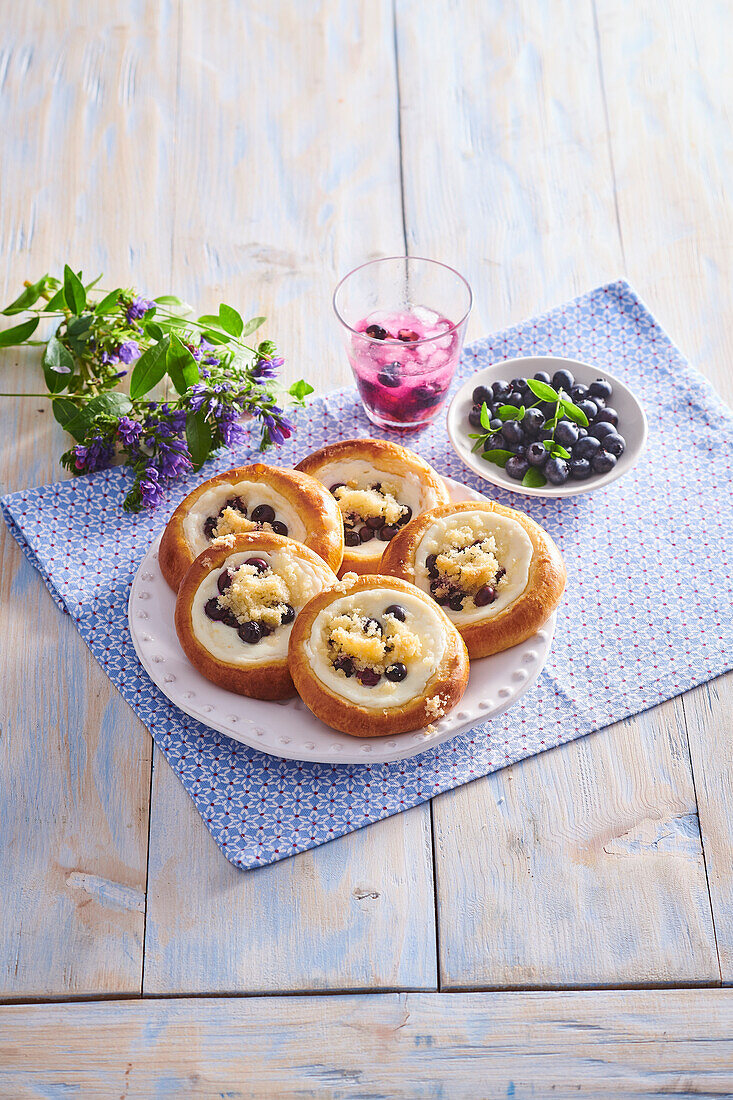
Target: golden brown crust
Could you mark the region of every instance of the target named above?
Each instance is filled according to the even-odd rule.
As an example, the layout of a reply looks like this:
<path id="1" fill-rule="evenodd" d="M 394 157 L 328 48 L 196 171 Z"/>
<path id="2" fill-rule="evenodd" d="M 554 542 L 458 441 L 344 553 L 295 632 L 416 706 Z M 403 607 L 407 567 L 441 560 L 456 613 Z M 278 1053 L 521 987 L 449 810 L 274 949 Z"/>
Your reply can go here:
<path id="1" fill-rule="evenodd" d="M 244 534 L 226 536 L 227 545 L 213 545 L 197 557 L 186 572 L 178 589 L 175 611 L 175 626 L 180 643 L 191 664 L 209 680 L 221 687 L 239 694 L 263 700 L 276 700 L 291 697 L 295 692 L 286 657 L 247 667 L 223 661 L 212 655 L 195 634 L 192 623 L 192 606 L 198 588 L 210 573 L 223 568 L 228 558 L 235 554 L 250 551 L 254 553 L 288 549 L 292 555 L 322 569 L 328 580 L 330 572 L 336 585 L 337 578 L 320 556 L 301 543 L 269 532 L 253 532 Z"/>
<path id="2" fill-rule="evenodd" d="M 521 595 L 495 616 L 472 623 L 456 624 L 466 643 L 470 657 L 474 659 L 502 651 L 520 643 L 535 634 L 547 620 L 560 602 L 566 583 L 566 569 L 558 548 L 549 535 L 533 520 L 525 514 L 492 501 L 485 500 L 451 504 L 432 509 L 415 518 L 389 543 L 382 561 L 383 572 L 415 583 L 415 554 L 424 535 L 434 521 L 458 512 L 479 510 L 495 512 L 520 524 L 531 540 L 533 549 L 527 586 Z"/>
<path id="3" fill-rule="evenodd" d="M 301 461 L 295 468 L 320 480 L 319 471 L 332 463 L 359 460 L 372 464 L 376 471 L 385 472 L 400 480 L 409 472 L 418 477 L 423 487 L 423 501 L 427 497 L 426 508 L 451 500 L 441 476 L 423 459 L 411 450 L 392 442 L 379 439 L 366 438 L 341 441 L 319 449 Z M 376 538 L 367 544 L 368 550 L 357 555 L 352 553 L 349 547 L 345 547 L 339 576 L 352 572 L 367 574 L 380 572 L 382 556 L 387 545 Z"/>
<path id="4" fill-rule="evenodd" d="M 330 727 L 356 737 L 391 736 L 420 728 L 448 713 L 460 700 L 468 683 L 469 671 L 468 653 L 459 632 L 431 598 L 414 586 L 394 577 L 361 575 L 348 585 L 348 578 L 335 589 L 317 595 L 301 610 L 292 629 L 289 646 L 289 666 L 297 692 L 312 712 Z M 385 589 L 417 596 L 439 613 L 445 624 L 447 640 L 442 660 L 420 695 L 401 707 L 387 708 L 367 708 L 353 703 L 336 694 L 315 675 L 305 650 L 305 645 L 316 617 L 321 610 L 347 592 L 351 594 L 373 588 Z M 431 703 L 437 695 L 440 699 L 440 714 Z"/>
<path id="5" fill-rule="evenodd" d="M 343 556 L 343 525 L 340 512 L 331 495 L 318 480 L 300 471 L 288 470 L 258 463 L 224 472 L 204 482 L 189 494 L 177 507 L 164 531 L 159 550 L 159 561 L 164 577 L 175 592 L 184 574 L 194 560 L 194 555 L 184 532 L 184 518 L 201 495 L 217 485 L 229 482 L 235 484 L 240 481 L 263 482 L 269 484 L 290 503 L 302 519 L 306 527 L 306 537 L 302 542 L 317 554 L 335 571 L 339 569 Z"/>

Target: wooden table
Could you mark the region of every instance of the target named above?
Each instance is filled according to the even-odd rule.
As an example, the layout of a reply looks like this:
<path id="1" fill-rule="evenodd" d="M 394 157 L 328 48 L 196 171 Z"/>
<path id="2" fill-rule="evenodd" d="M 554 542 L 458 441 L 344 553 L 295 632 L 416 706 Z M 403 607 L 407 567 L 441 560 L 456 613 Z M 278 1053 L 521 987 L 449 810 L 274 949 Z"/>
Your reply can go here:
<path id="1" fill-rule="evenodd" d="M 0 736 L 0 995 L 0 1094 L 4 1097 L 131 1096 L 720 1096 L 733 1094 L 733 992 L 733 936 L 731 682 L 728 676 L 593 736 L 514 766 L 342 839 L 257 872 L 239 873 L 221 857 L 177 778 L 3 529 Z M 299 0 L 108 0 L 97 4 L 57 0 L 5 6 L 0 64 L 3 127 L 0 243 L 5 301 L 24 279 L 70 262 L 153 293 L 177 291 L 204 310 L 224 299 L 269 317 L 292 379 L 305 374 L 323 391 L 349 380 L 330 310 L 330 292 L 339 276 L 363 259 L 406 250 L 457 264 L 477 292 L 469 338 L 497 329 L 624 274 L 693 362 L 733 400 L 731 277 L 731 6 L 723 0 L 526 0 L 489 4 L 476 0 Z M 1 401 L 4 489 L 56 480 L 65 439 L 43 399 Z M 36 351 L 2 356 L 4 390 L 42 389 Z"/>

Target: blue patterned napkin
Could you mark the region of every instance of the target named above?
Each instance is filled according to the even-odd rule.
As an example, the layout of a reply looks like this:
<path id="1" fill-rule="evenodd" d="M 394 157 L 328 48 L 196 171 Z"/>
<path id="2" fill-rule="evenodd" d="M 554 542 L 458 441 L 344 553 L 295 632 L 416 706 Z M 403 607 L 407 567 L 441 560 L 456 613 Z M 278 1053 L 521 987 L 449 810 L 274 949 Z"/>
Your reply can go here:
<path id="1" fill-rule="evenodd" d="M 175 488 L 154 515 L 129 516 L 120 509 L 129 481 L 124 467 L 6 496 L 1 505 L 11 531 L 59 604 L 70 613 L 97 660 L 145 724 L 182 781 L 224 855 L 238 867 L 249 868 L 271 863 L 403 810 L 448 789 L 643 710 L 728 670 L 733 664 L 733 612 L 731 574 L 733 415 L 706 381 L 687 364 L 625 282 L 599 288 L 563 306 L 466 348 L 454 386 L 493 361 L 523 355 L 554 354 L 596 363 L 627 382 L 647 408 L 650 425 L 649 449 L 633 471 L 604 490 L 573 498 L 545 500 L 489 489 L 489 496 L 529 512 L 558 542 L 568 566 L 568 585 L 549 662 L 535 687 L 507 713 L 415 758 L 384 765 L 324 765 L 294 762 L 267 756 L 215 732 L 179 711 L 154 687 L 137 660 L 126 625 L 130 583 L 147 548 L 181 498 L 204 477 L 256 458 L 245 446 L 208 463 L 204 473 Z M 374 434 L 360 408 L 354 389 L 323 396 L 298 415 L 296 437 L 271 457 L 277 464 L 290 465 L 327 441 Z M 442 419 L 411 443 L 438 471 L 484 491 L 487 486 L 465 468 L 451 449 Z"/>

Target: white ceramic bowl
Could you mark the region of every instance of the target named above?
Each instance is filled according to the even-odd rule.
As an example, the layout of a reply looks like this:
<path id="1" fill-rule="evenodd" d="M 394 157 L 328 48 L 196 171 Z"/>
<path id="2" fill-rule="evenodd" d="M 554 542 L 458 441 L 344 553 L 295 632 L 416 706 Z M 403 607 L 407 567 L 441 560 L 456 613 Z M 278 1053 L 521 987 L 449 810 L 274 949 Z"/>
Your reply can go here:
<path id="1" fill-rule="evenodd" d="M 591 492 L 604 487 L 625 474 L 636 464 L 646 445 L 648 430 L 644 410 L 629 388 L 613 376 L 595 366 L 571 359 L 545 356 L 516 358 L 497 362 L 477 372 L 468 379 L 453 398 L 447 414 L 447 429 L 453 448 L 464 463 L 489 483 L 520 494 L 543 497 L 566 497 Z M 605 379 L 613 386 L 613 395 L 609 403 L 619 414 L 618 430 L 625 440 L 626 448 L 611 471 L 603 475 L 595 475 L 584 481 L 571 480 L 560 486 L 527 487 L 510 477 L 502 468 L 482 459 L 479 453 L 472 453 L 471 448 L 475 441 L 468 437 L 475 430 L 468 424 L 468 415 L 472 407 L 472 393 L 477 385 L 488 385 L 499 379 L 511 380 L 516 377 L 533 377 L 536 372 L 545 371 L 551 376 L 561 368 L 569 369 L 577 382 L 587 386 L 596 379 Z"/>

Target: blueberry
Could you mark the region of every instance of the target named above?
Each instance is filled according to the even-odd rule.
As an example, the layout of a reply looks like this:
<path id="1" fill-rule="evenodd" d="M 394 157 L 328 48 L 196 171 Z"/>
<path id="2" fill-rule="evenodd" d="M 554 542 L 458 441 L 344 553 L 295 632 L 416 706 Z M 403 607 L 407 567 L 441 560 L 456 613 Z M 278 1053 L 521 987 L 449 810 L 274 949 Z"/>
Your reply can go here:
<path id="1" fill-rule="evenodd" d="M 611 408 L 610 406 L 606 406 L 597 413 L 596 420 L 597 423 L 606 422 L 611 423 L 614 427 L 618 426 L 618 414 L 615 409 Z"/>
<path id="2" fill-rule="evenodd" d="M 346 486 L 344 482 L 340 482 L 335 484 L 331 485 L 329 491 L 333 494 L 335 494 L 337 489 L 341 488 Z"/>
<path id="3" fill-rule="evenodd" d="M 589 428 L 589 434 L 597 438 L 602 441 L 608 434 L 616 434 L 614 426 L 606 422 L 596 422 Z"/>
<path id="4" fill-rule="evenodd" d="M 615 466 L 617 461 L 615 456 L 602 449 L 592 460 L 591 464 L 594 472 L 600 474 L 605 474 L 611 471 Z"/>
<path id="5" fill-rule="evenodd" d="M 501 379 L 493 382 L 491 386 L 491 389 L 495 399 L 503 401 L 508 396 L 511 391 L 511 385 L 505 380 Z"/>
<path id="6" fill-rule="evenodd" d="M 548 452 L 541 442 L 535 441 L 528 446 L 526 452 L 526 459 L 531 466 L 538 467 L 542 467 L 547 460 Z"/>
<path id="7" fill-rule="evenodd" d="M 240 625 L 234 613 L 229 609 L 223 609 L 221 621 L 223 625 L 231 628 L 238 629 L 239 625 Z"/>
<path id="8" fill-rule="evenodd" d="M 456 612 L 463 610 L 463 603 L 465 599 L 465 593 L 461 592 L 456 592 L 449 597 L 448 604 L 450 609 Z"/>
<path id="9" fill-rule="evenodd" d="M 591 475 L 591 464 L 589 460 L 584 458 L 573 458 L 568 462 L 570 478 L 577 480 L 583 480 L 587 478 Z"/>
<path id="10" fill-rule="evenodd" d="M 574 403 L 578 403 L 588 397 L 588 386 L 577 383 L 570 389 L 570 395 Z"/>
<path id="11" fill-rule="evenodd" d="M 578 426 L 578 435 L 579 439 L 584 437 L 588 435 L 588 429 L 583 426 Z"/>
<path id="12" fill-rule="evenodd" d="M 488 605 L 494 602 L 497 596 L 495 588 L 489 585 L 485 585 L 478 590 L 474 596 L 474 604 L 479 607 Z"/>
<path id="13" fill-rule="evenodd" d="M 431 554 L 426 557 L 425 566 L 431 578 L 436 578 L 438 575 L 438 571 L 436 567 L 436 554 Z"/>
<path id="14" fill-rule="evenodd" d="M 591 435 L 587 435 L 576 443 L 572 450 L 574 459 L 581 459 L 590 460 L 601 450 L 601 444 L 599 439 Z"/>
<path id="15" fill-rule="evenodd" d="M 416 387 L 412 395 L 414 401 L 418 406 L 427 408 L 438 404 L 442 398 L 442 388 L 437 382 L 424 383 Z"/>
<path id="16" fill-rule="evenodd" d="M 569 421 L 564 420 L 557 424 L 555 432 L 555 440 L 565 447 L 571 447 L 579 440 L 577 425 Z"/>
<path id="17" fill-rule="evenodd" d="M 543 471 L 548 481 L 554 485 L 561 485 L 565 483 L 569 476 L 569 467 L 567 461 L 561 458 L 552 456 L 554 457 L 549 458 L 544 467 Z"/>
<path id="18" fill-rule="evenodd" d="M 290 605 L 286 603 L 285 609 L 281 614 L 281 625 L 288 625 L 294 621 L 295 617 L 295 609 Z"/>
<path id="19" fill-rule="evenodd" d="M 404 505 L 402 512 L 398 521 L 398 526 L 403 526 L 410 522 L 413 514 L 412 509 L 408 506 Z"/>
<path id="20" fill-rule="evenodd" d="M 368 526 L 364 525 L 358 531 L 360 542 L 364 543 L 370 540 L 375 537 L 375 531 Z"/>
<path id="21" fill-rule="evenodd" d="M 363 624 L 364 633 L 369 633 L 371 628 L 372 637 L 376 634 L 380 636 L 384 633 L 380 621 L 372 617 L 365 617 Z"/>
<path id="22" fill-rule="evenodd" d="M 210 515 L 206 520 L 203 528 L 205 536 L 210 539 L 214 537 L 215 531 L 217 524 L 217 518 Z"/>
<path id="23" fill-rule="evenodd" d="M 615 432 L 607 434 L 603 440 L 603 449 L 608 453 L 618 458 L 624 452 L 626 444 L 624 438 L 619 434 Z"/>
<path id="24" fill-rule="evenodd" d="M 516 444 L 523 442 L 524 438 L 524 432 L 520 423 L 515 420 L 509 420 L 504 423 L 502 429 L 502 434 L 507 443 Z"/>
<path id="25" fill-rule="evenodd" d="M 378 531 L 385 523 L 384 517 L 378 515 L 367 518 L 365 525 L 374 531 Z"/>
<path id="26" fill-rule="evenodd" d="M 513 390 L 506 399 L 505 404 L 512 405 L 517 408 L 521 407 L 525 402 L 524 395 L 521 393 Z"/>
<path id="27" fill-rule="evenodd" d="M 274 508 L 267 504 L 263 504 L 254 508 L 251 514 L 251 518 L 252 522 L 260 524 L 267 523 L 271 523 L 275 520 L 276 514 Z"/>
<path id="28" fill-rule="evenodd" d="M 204 606 L 204 611 L 207 617 L 213 621 L 217 622 L 221 622 L 224 616 L 224 609 L 220 607 L 217 598 L 214 597 L 209 599 Z"/>
<path id="29" fill-rule="evenodd" d="M 556 409 L 556 402 L 543 402 L 538 406 L 545 417 L 546 418 L 554 416 Z"/>
<path id="30" fill-rule="evenodd" d="M 419 334 L 412 330 L 403 328 L 398 330 L 397 339 L 403 342 L 417 342 L 420 338 Z"/>
<path id="31" fill-rule="evenodd" d="M 379 538 L 381 541 L 388 542 L 398 533 L 399 529 L 397 525 L 389 524 L 385 524 L 379 531 Z"/>
<path id="32" fill-rule="evenodd" d="M 364 669 L 357 672 L 357 677 L 364 686 L 370 687 L 375 686 L 381 678 L 381 674 L 373 669 Z"/>
<path id="33" fill-rule="evenodd" d="M 544 371 L 538 371 L 533 376 L 535 380 L 542 382 L 548 385 L 552 384 L 551 383 L 551 377 L 549 373 Z"/>
<path id="34" fill-rule="evenodd" d="M 440 606 L 445 606 L 448 602 L 448 595 L 446 594 L 439 595 L 437 592 L 438 589 L 443 587 L 443 582 L 439 580 L 433 580 L 430 585 L 430 592 L 434 600 Z"/>
<path id="35" fill-rule="evenodd" d="M 392 604 L 387 607 L 384 612 L 385 615 L 389 615 L 401 622 L 405 622 L 407 613 L 405 609 L 400 604 Z"/>
<path id="36" fill-rule="evenodd" d="M 344 542 L 346 546 L 351 547 L 359 545 L 361 541 L 358 532 L 352 529 L 346 529 L 344 535 Z"/>
<path id="37" fill-rule="evenodd" d="M 481 429 L 481 406 L 475 405 L 469 413 L 468 418 L 470 426 L 477 429 Z"/>
<path id="38" fill-rule="evenodd" d="M 258 573 L 264 573 L 269 567 L 268 563 L 264 559 L 256 557 L 245 559 L 244 564 L 254 567 Z"/>
<path id="39" fill-rule="evenodd" d="M 394 369 L 400 366 L 396 363 L 391 363 L 386 366 L 384 370 L 380 371 L 377 375 L 377 381 L 383 386 L 389 388 L 396 388 L 400 386 L 401 382 L 398 370 Z"/>
<path id="40" fill-rule="evenodd" d="M 397 662 L 388 666 L 385 671 L 385 678 L 392 682 L 400 682 L 404 680 L 407 675 L 407 667 L 401 662 Z"/>
<path id="41" fill-rule="evenodd" d="M 275 520 L 272 524 L 272 528 L 273 532 L 284 537 L 287 537 L 289 533 L 289 530 L 286 524 L 280 521 Z"/>
<path id="42" fill-rule="evenodd" d="M 607 400 L 612 396 L 613 391 L 610 382 L 604 379 L 597 379 L 590 384 L 589 389 L 589 395 L 593 398 L 597 396 Z"/>
<path id="43" fill-rule="evenodd" d="M 507 474 L 512 478 L 516 480 L 522 480 L 529 468 L 529 464 L 524 456 L 514 455 L 507 460 L 505 469 Z"/>
<path id="44" fill-rule="evenodd" d="M 528 435 L 535 436 L 541 431 L 544 422 L 544 418 L 541 412 L 538 408 L 531 408 L 526 411 L 520 425 Z"/>
<path id="45" fill-rule="evenodd" d="M 599 410 L 605 407 L 607 403 L 606 399 L 600 396 L 601 395 L 593 394 L 592 399 L 596 405 Z"/>
<path id="46" fill-rule="evenodd" d="M 372 324 L 367 327 L 365 331 L 367 336 L 377 340 L 386 340 L 388 337 L 388 331 L 376 324 Z"/>
<path id="47" fill-rule="evenodd" d="M 598 412 L 598 407 L 594 400 L 587 398 L 577 402 L 578 407 L 584 412 L 589 422 L 594 420 Z"/>
<path id="48" fill-rule="evenodd" d="M 505 449 L 507 445 L 502 431 L 497 431 L 487 437 L 485 444 L 485 450 L 496 449 Z"/>
<path id="49" fill-rule="evenodd" d="M 262 625 L 258 622 L 254 621 L 247 621 L 239 626 L 238 631 L 240 639 L 249 644 L 255 644 L 259 642 L 263 635 Z"/>
<path id="50" fill-rule="evenodd" d="M 344 675 L 348 678 L 352 676 L 354 671 L 353 660 L 350 658 L 344 655 L 337 657 L 333 664 L 335 669 L 344 673 Z"/>
<path id="51" fill-rule="evenodd" d="M 553 388 L 557 390 L 563 388 L 568 394 L 576 382 L 571 372 L 565 369 L 560 369 L 553 374 L 552 381 Z"/>
<path id="52" fill-rule="evenodd" d="M 219 574 L 217 582 L 218 591 L 222 594 L 224 594 L 230 586 L 232 582 L 231 572 L 227 569 L 226 569 Z"/>
<path id="53" fill-rule="evenodd" d="M 517 377 L 511 380 L 512 389 L 520 394 L 524 395 L 528 392 L 528 388 L 526 378 L 521 377 Z"/>
<path id="54" fill-rule="evenodd" d="M 478 385 L 473 391 L 472 396 L 472 400 L 475 405 L 481 406 L 484 402 L 490 404 L 493 399 L 493 395 L 492 391 L 489 387 L 482 385 Z"/>

